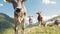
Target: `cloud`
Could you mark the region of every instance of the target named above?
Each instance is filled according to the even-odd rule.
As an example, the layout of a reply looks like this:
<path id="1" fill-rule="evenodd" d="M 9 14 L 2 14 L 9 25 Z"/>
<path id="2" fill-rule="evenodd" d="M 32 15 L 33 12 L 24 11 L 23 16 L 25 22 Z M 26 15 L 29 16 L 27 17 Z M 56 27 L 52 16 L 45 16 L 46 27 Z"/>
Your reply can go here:
<path id="1" fill-rule="evenodd" d="M 47 4 L 56 4 L 56 2 L 51 0 L 42 0 L 42 3 Z"/>
<path id="2" fill-rule="evenodd" d="M 3 1 L 6 2 L 6 0 Z"/>
<path id="3" fill-rule="evenodd" d="M 49 16 L 43 16 L 43 21 L 45 21 L 49 19 L 51 19 L 51 17 Z"/>
<path id="4" fill-rule="evenodd" d="M 57 16 L 59 15 L 53 15 L 51 16 L 43 16 L 43 20 L 45 21 Z"/>
<path id="5" fill-rule="evenodd" d="M 0 4 L 0 7 L 4 5 L 2 4 Z"/>
<path id="6" fill-rule="evenodd" d="M 38 22 L 36 18 L 33 17 L 33 23 L 34 23 Z"/>
<path id="7" fill-rule="evenodd" d="M 14 18 L 14 16 L 9 16 L 12 18 Z"/>

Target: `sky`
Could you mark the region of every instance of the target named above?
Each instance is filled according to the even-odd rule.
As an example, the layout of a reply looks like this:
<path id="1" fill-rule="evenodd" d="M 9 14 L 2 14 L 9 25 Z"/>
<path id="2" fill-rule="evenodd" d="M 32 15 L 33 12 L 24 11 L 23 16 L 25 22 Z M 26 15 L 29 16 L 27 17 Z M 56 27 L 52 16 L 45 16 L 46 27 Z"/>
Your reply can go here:
<path id="1" fill-rule="evenodd" d="M 34 19 L 37 19 L 37 15 L 36 12 L 41 11 L 43 16 L 44 20 L 47 20 L 58 15 L 60 15 L 60 0 L 26 0 L 28 1 L 23 4 L 25 5 L 27 12 L 27 16 L 31 15 L 35 18 L 33 18 L 35 22 L 36 20 Z M 14 15 L 14 11 L 13 7 L 11 3 L 7 3 L 3 1 L 5 0 L 0 0 L 0 13 L 4 13 L 10 16 L 11 17 L 15 16 Z"/>

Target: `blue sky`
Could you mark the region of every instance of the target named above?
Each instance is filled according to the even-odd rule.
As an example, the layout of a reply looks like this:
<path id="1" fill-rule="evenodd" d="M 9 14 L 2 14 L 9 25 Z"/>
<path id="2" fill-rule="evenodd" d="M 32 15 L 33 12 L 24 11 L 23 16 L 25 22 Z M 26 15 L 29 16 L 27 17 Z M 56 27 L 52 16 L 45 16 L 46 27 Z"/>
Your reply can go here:
<path id="1" fill-rule="evenodd" d="M 26 9 L 27 9 L 27 16 L 32 15 L 34 16 L 35 19 L 37 17 L 36 12 L 41 11 L 42 12 L 42 14 L 44 17 L 47 17 L 47 18 L 53 16 L 53 15 L 60 15 L 60 0 L 29 0 L 27 2 L 24 3 L 25 6 L 26 6 Z M 4 0 L 0 0 L 0 13 L 4 13 L 10 16 L 13 16 L 14 13 L 14 10 L 13 7 L 11 3 L 10 4 L 5 2 L 4 2 Z M 47 17 L 47 16 L 49 16 Z M 46 18 L 45 19 L 46 19 Z"/>

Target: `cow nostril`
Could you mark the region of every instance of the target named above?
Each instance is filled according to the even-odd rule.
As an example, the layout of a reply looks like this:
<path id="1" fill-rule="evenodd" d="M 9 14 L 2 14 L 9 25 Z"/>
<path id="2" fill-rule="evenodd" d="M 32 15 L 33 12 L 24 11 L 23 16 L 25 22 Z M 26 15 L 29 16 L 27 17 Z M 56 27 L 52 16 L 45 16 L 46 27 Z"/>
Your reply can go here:
<path id="1" fill-rule="evenodd" d="M 21 12 L 21 8 L 16 8 L 16 12 Z"/>

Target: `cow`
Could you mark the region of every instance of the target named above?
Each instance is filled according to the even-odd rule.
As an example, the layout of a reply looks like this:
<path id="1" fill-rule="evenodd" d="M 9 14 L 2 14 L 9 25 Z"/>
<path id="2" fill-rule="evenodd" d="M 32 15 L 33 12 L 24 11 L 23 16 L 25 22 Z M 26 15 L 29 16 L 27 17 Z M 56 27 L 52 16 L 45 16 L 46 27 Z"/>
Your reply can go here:
<path id="1" fill-rule="evenodd" d="M 15 26 L 14 31 L 15 29 L 15 34 L 18 34 L 18 28 L 17 27 L 20 22 L 22 25 L 22 34 L 24 34 L 25 22 L 26 13 L 26 9 L 23 3 L 24 0 L 4 0 L 7 2 L 12 4 L 14 9 L 14 20 Z"/>
<path id="2" fill-rule="evenodd" d="M 47 22 L 46 22 L 45 26 L 53 26 L 54 25 L 54 21 L 52 20 Z"/>
<path id="3" fill-rule="evenodd" d="M 37 12 L 36 14 L 38 14 L 37 21 L 38 19 L 39 26 L 42 26 L 43 16 L 42 18 L 41 12 Z"/>
<path id="4" fill-rule="evenodd" d="M 27 16 L 29 17 L 29 25 L 31 28 L 33 21 L 33 16 L 29 15 L 31 16 Z"/>
<path id="5" fill-rule="evenodd" d="M 60 26 L 60 21 L 58 20 L 52 20 L 47 22 L 46 22 L 45 26 L 57 26 L 55 25 Z"/>

